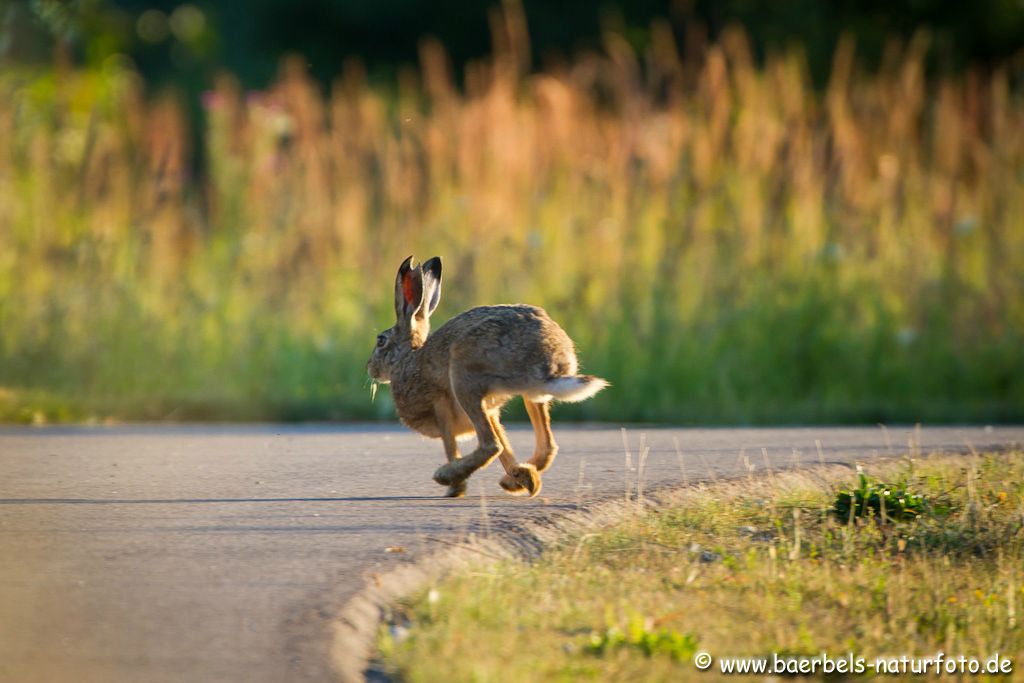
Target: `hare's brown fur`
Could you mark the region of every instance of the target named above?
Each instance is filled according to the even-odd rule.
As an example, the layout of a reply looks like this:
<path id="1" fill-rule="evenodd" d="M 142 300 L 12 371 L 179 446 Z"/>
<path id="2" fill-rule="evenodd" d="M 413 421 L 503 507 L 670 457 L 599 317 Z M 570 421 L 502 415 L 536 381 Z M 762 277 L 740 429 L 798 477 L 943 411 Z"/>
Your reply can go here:
<path id="1" fill-rule="evenodd" d="M 442 439 L 448 462 L 435 472 L 434 480 L 449 487 L 448 496 L 463 495 L 466 478 L 498 457 L 506 471 L 500 485 L 510 493 L 536 495 L 542 486 L 539 474 L 549 468 L 557 451 L 550 424 L 549 403 L 553 398 L 583 400 L 607 385 L 599 378 L 576 375 L 578 365 L 573 343 L 566 333 L 541 308 L 520 304 L 477 307 L 455 316 L 430 335 L 429 317 L 439 301 L 441 264 L 437 257 L 414 269 L 409 258 L 403 263 L 396 280 L 396 325 L 378 336 L 378 344 L 368 364 L 368 371 L 375 380 L 390 382 L 396 409 L 403 424 L 429 437 Z M 518 464 L 499 419 L 500 408 L 513 396 L 522 395 L 536 435 L 536 448 L 528 463 Z M 476 432 L 478 447 L 466 457 L 461 457 L 456 438 Z"/>

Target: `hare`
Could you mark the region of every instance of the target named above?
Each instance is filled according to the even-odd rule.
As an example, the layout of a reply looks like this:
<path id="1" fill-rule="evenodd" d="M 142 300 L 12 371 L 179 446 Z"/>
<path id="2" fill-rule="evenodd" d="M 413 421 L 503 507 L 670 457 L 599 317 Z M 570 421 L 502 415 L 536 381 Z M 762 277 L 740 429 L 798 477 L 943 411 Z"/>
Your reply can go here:
<path id="1" fill-rule="evenodd" d="M 448 462 L 435 471 L 432 479 L 447 488 L 447 497 L 464 496 L 468 477 L 498 457 L 506 472 L 499 485 L 511 494 L 536 496 L 542 490 L 540 474 L 550 467 L 558 450 L 552 433 L 549 406 L 553 399 L 572 402 L 584 401 L 608 385 L 603 378 L 577 374 L 577 360 L 572 340 L 541 308 L 519 304 L 475 307 L 454 317 L 430 335 L 430 317 L 440 300 L 442 264 L 437 256 L 414 268 L 412 255 L 400 265 L 395 284 L 396 324 L 378 336 L 366 369 L 373 380 L 390 385 L 399 419 L 408 427 L 430 438 L 441 438 Z M 533 456 L 524 465 L 517 462 L 499 418 L 500 408 L 515 395 L 522 395 L 537 440 Z M 465 457 L 460 456 L 456 438 L 476 432 L 477 448 Z"/>

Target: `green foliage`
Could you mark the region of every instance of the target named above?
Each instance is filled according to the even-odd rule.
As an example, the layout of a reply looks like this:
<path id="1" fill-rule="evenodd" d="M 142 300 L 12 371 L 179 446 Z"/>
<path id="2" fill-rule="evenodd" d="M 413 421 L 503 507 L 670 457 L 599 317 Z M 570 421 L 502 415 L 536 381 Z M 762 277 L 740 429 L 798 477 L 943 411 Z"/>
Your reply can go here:
<path id="1" fill-rule="evenodd" d="M 924 496 L 911 490 L 906 482 L 886 483 L 870 477 L 861 471 L 858 476 L 858 486 L 853 489 L 839 491 L 836 495 L 832 510 L 838 519 L 845 523 L 856 517 L 873 517 L 880 520 L 906 521 L 914 519 L 928 510 L 928 502 Z"/>
<path id="2" fill-rule="evenodd" d="M 364 366 L 377 331 L 391 324 L 393 270 L 407 254 L 444 257 L 446 282 L 436 324 L 474 305 L 522 300 L 544 306 L 577 343 L 584 369 L 613 383 L 592 401 L 557 408 L 559 418 L 719 423 L 1024 420 L 1024 176 L 1024 103 L 1003 71 L 967 82 L 949 79 L 930 91 L 914 76 L 925 68 L 918 48 L 893 53 L 893 64 L 872 74 L 856 69 L 850 46 L 840 46 L 828 93 L 816 91 L 795 55 L 774 56 L 757 67 L 741 34 L 732 34 L 696 67 L 668 50 L 623 51 L 616 58 L 582 57 L 578 68 L 527 79 L 512 53 L 503 52 L 462 92 L 441 69 L 426 68 L 396 93 L 374 88 L 353 69 L 327 94 L 292 61 L 268 91 L 245 94 L 226 76 L 204 97 L 201 121 L 185 114 L 200 103 L 150 96 L 135 71 L 116 59 L 90 70 L 0 70 L 0 381 L 4 419 L 391 419 L 387 390 L 372 403 Z M 425 45 L 425 64 L 444 64 L 443 50 Z M 663 26 L 652 46 L 671 41 Z"/>
<path id="3" fill-rule="evenodd" d="M 651 23 L 670 23 L 678 36 L 686 35 L 686 50 L 698 39 L 697 25 L 714 40 L 737 24 L 750 32 L 756 56 L 785 51 L 798 44 L 807 56 L 808 67 L 819 80 L 826 78 L 834 47 L 844 34 L 857 41 L 858 51 L 872 64 L 880 63 L 892 39 L 910 40 L 916 32 L 929 38 L 933 66 L 947 71 L 977 62 L 989 64 L 1013 57 L 1024 40 L 1024 11 L 1018 3 L 1001 0 L 977 0 L 968 7 L 953 0 L 874 4 L 824 3 L 813 0 L 777 0 L 769 5 L 742 0 L 696 0 L 674 7 L 661 0 L 609 0 L 605 2 L 520 0 L 531 37 L 524 51 L 536 66 L 557 53 L 566 58 L 584 48 L 600 49 L 609 30 L 616 30 L 636 48 L 652 43 Z M 249 0 L 244 3 L 208 0 L 197 5 L 203 9 L 216 59 L 202 62 L 207 68 L 226 67 L 241 75 L 248 87 L 261 87 L 272 78 L 283 55 L 298 53 L 308 60 L 321 82 L 329 85 L 346 59 L 360 58 L 375 75 L 391 74 L 420 57 L 417 47 L 429 35 L 446 44 L 457 69 L 484 56 L 492 46 L 487 34 L 493 9 L 510 3 L 449 0 L 441 3 L 407 0 L 383 4 L 348 0 L 304 0 L 298 5 L 273 0 Z M 197 56 L 186 49 L 189 42 L 164 25 L 178 7 L 192 3 L 149 0 L 5 0 L 17 22 L 8 18 L 9 40 L 25 39 L 22 34 L 32 31 L 32 52 L 16 51 L 16 57 L 45 59 L 57 38 L 73 43 L 87 57 L 126 51 L 154 80 L 178 79 Z"/>
<path id="4" fill-rule="evenodd" d="M 596 632 L 591 633 L 586 644 L 586 650 L 592 654 L 600 656 L 622 648 L 634 648 L 647 656 L 666 655 L 677 661 L 689 661 L 697 651 L 698 640 L 692 633 L 683 633 L 664 627 L 655 630 L 651 623 L 638 614 L 633 614 L 630 619 L 625 631 L 614 625 L 610 626 L 600 633 Z"/>

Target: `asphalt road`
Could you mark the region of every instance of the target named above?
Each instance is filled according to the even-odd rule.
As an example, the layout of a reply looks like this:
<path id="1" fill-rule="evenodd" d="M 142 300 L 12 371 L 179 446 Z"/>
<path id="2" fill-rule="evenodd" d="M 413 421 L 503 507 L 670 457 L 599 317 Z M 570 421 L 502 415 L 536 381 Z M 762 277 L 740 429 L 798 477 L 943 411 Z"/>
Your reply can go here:
<path id="1" fill-rule="evenodd" d="M 446 500 L 429 476 L 443 460 L 441 445 L 397 428 L 259 426 L 0 429 L 0 682 L 244 682 L 325 681 L 332 677 L 326 652 L 330 620 L 372 574 L 413 558 L 477 526 L 513 523 L 557 509 L 623 494 L 625 457 L 620 429 L 558 426 L 555 432 L 562 449 L 538 499 L 508 497 L 496 485 L 502 471 L 497 463 L 473 478 L 466 499 Z M 746 473 L 740 450 L 760 469 L 765 447 L 775 468 L 819 461 L 815 440 L 820 438 L 826 462 L 854 462 L 906 449 L 912 429 L 697 429 L 629 429 L 634 464 L 642 432 L 651 449 L 644 477 L 647 487 Z M 923 448 L 963 449 L 967 441 L 978 448 L 1024 442 L 1024 428 L 925 428 L 918 435 Z M 528 428 L 512 429 L 511 438 L 522 460 L 529 456 L 533 440 Z M 672 437 L 677 438 L 684 454 L 682 469 Z"/>

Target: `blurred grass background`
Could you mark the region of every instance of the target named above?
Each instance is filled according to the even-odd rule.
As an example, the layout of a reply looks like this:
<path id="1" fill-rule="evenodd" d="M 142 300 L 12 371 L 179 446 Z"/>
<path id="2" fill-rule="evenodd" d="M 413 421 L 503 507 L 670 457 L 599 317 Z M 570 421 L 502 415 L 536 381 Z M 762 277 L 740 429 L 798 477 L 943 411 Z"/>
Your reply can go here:
<path id="1" fill-rule="evenodd" d="M 0 419 L 11 421 L 134 419 L 392 419 L 386 391 L 371 404 L 364 366 L 377 331 L 391 324 L 394 269 L 407 254 L 444 257 L 446 285 L 435 325 L 472 305 L 522 301 L 544 306 L 577 342 L 585 370 L 609 378 L 614 387 L 585 404 L 558 408 L 559 415 L 585 419 L 717 423 L 1024 420 L 1024 99 L 1012 66 L 971 69 L 933 79 L 926 74 L 927 36 L 890 44 L 876 68 L 861 67 L 853 39 L 837 43 L 825 87 L 815 86 L 804 53 L 796 48 L 756 58 L 744 31 L 732 27 L 695 55 L 685 55 L 668 23 L 656 21 L 642 50 L 615 32 L 605 35 L 602 49 L 538 71 L 531 68 L 528 30 L 520 7 L 509 3 L 493 21 L 494 53 L 457 74 L 440 42 L 422 41 L 418 69 L 402 69 L 392 84 L 378 84 L 352 61 L 328 88 L 308 75 L 304 60 L 289 58 L 268 87 L 250 91 L 224 72 L 200 98 L 149 89 L 128 59 L 114 54 L 89 67 L 58 59 L 46 66 L 5 63 L 0 68 Z"/>

